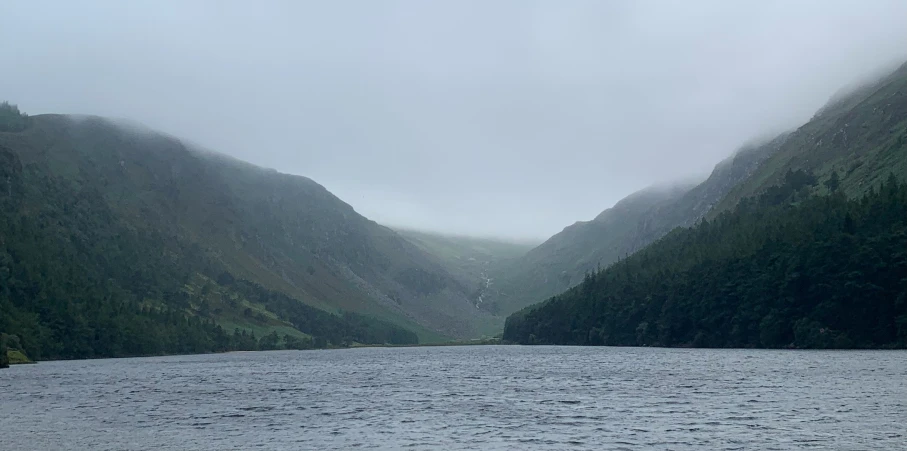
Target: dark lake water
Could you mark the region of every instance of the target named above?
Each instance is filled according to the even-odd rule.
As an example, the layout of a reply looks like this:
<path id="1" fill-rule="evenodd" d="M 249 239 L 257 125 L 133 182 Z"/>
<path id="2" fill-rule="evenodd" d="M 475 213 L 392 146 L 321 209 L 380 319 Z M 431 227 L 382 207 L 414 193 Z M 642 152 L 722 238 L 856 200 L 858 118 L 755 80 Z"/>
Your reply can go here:
<path id="1" fill-rule="evenodd" d="M 252 353 L 43 363 L 0 371 L 0 450 L 161 450 L 488 449 L 674 449 L 678 450 L 907 449 L 907 352 L 849 352 L 536 347 L 501 346 L 369 349 Z"/>

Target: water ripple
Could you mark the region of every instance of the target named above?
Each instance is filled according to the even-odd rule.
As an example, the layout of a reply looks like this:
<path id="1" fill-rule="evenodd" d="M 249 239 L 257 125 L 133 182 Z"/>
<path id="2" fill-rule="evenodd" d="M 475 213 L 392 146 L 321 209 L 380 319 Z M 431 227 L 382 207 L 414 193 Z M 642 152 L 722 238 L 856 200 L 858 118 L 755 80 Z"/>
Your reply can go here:
<path id="1" fill-rule="evenodd" d="M 0 413 L 6 431 L 1 448 L 11 451 L 42 449 L 67 450 L 324 450 L 367 449 L 459 450 L 470 449 L 507 450 L 775 449 L 907 449 L 903 426 L 907 407 L 907 352 L 819 352 L 530 347 L 432 347 L 414 348 L 252 353 L 43 363 L 0 371 Z"/>

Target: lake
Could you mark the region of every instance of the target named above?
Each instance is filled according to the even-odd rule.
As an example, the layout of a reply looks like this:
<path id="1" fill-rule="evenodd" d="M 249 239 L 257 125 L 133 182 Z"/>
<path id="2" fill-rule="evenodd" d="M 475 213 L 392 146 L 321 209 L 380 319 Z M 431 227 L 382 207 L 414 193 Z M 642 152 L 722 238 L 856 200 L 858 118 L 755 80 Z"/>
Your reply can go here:
<path id="1" fill-rule="evenodd" d="M 214 450 L 437 449 L 441 450 L 656 449 L 778 449 L 907 449 L 907 351 L 799 351 L 487 346 L 378 348 L 319 351 L 289 351 L 82 361 L 45 362 L 0 371 L 0 450 Z"/>

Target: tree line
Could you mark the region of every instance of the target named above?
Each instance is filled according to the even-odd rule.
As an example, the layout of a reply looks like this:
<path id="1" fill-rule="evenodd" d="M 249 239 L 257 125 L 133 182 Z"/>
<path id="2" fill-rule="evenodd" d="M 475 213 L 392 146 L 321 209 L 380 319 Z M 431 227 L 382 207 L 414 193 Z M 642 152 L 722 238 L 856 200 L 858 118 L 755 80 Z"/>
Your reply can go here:
<path id="1" fill-rule="evenodd" d="M 0 132 L 16 132 L 21 131 L 27 128 L 30 122 L 28 115 L 20 111 L 18 106 L 9 103 L 9 102 L 4 101 L 0 103 Z"/>

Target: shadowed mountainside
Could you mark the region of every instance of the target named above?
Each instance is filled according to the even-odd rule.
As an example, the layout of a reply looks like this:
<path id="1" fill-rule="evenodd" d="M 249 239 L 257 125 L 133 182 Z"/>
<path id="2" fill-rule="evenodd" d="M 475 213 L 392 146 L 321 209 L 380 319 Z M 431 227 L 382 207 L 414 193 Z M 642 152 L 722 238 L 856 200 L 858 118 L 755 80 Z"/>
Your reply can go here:
<path id="1" fill-rule="evenodd" d="M 10 226 L 3 242 L 6 267 L 11 275 L 30 265 L 50 264 L 64 258 L 48 248 L 47 262 L 31 261 L 41 253 L 11 252 L 19 243 L 19 222 L 32 224 L 29 239 L 44 247 L 57 241 L 102 274 L 114 247 L 142 248 L 146 254 L 132 254 L 132 261 L 145 272 L 113 281 L 130 295 L 135 308 L 171 309 L 180 314 L 209 320 L 230 330 L 234 326 L 262 333 L 277 330 L 304 337 L 287 317 L 276 314 L 267 302 L 249 302 L 247 295 L 240 310 L 250 315 L 234 314 L 223 299 L 238 295 L 228 281 L 246 281 L 275 296 L 283 296 L 341 318 L 349 312 L 415 331 L 424 340 L 479 336 L 493 321 L 470 301 L 470 288 L 459 278 L 449 273 L 438 260 L 389 229 L 367 219 L 312 180 L 264 169 L 218 154 L 195 149 L 168 135 L 99 118 L 46 115 L 28 117 L 21 115 L 26 125 L 0 130 L 0 145 L 4 150 L 5 218 Z M 156 286 L 177 260 L 181 273 L 168 275 L 182 280 L 162 284 L 172 293 Z M 190 297 L 186 305 L 177 306 L 166 297 Z M 68 277 L 82 278 L 76 265 Z M 210 303 L 218 304 L 219 314 L 210 310 Z M 27 316 L 28 307 L 23 303 L 20 313 Z"/>

